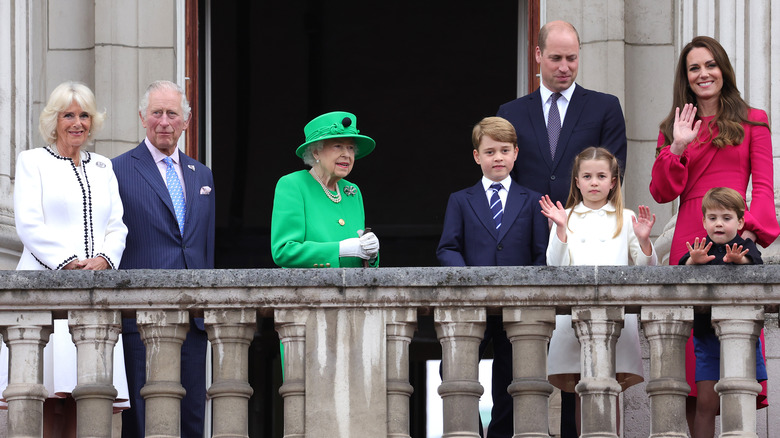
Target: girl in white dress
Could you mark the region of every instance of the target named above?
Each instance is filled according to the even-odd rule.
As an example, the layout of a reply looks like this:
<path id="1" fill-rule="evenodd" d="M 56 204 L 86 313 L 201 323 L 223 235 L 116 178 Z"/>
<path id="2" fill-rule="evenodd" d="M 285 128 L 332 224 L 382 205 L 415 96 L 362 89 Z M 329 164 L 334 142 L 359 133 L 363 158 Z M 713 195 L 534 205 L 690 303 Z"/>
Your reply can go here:
<path id="1" fill-rule="evenodd" d="M 623 208 L 618 160 L 605 148 L 589 147 L 576 157 L 573 166 L 570 192 L 565 209 L 560 202 L 553 203 L 547 194 L 540 201 L 542 213 L 553 222 L 547 252 L 547 264 L 554 266 L 591 265 L 657 265 L 658 260 L 649 236 L 655 220 L 648 207 L 640 205 L 638 219 L 633 211 Z M 550 383 L 564 391 L 573 392 L 580 378 L 580 345 L 572 326 L 571 315 L 558 315 L 556 319 L 556 326 L 550 342 L 548 358 L 548 378 Z M 617 344 L 616 377 L 623 390 L 644 380 L 638 331 L 637 316 L 633 314 L 626 314 L 622 331 Z M 576 420 L 578 433 L 580 429 L 580 407 L 578 396 L 576 402 Z"/>

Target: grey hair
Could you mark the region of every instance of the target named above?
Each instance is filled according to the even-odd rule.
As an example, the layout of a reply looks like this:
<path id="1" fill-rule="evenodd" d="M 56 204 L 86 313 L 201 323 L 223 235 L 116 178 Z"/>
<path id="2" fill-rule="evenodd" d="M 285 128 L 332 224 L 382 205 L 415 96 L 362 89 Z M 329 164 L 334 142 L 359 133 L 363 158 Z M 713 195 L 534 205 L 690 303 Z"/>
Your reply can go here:
<path id="1" fill-rule="evenodd" d="M 318 140 L 308 145 L 304 151 L 302 159 L 305 164 L 313 168 L 316 163 L 316 160 L 313 155 L 313 152 L 317 151 L 318 152 L 323 150 L 325 144 L 324 140 Z"/>
<path id="2" fill-rule="evenodd" d="M 185 121 L 189 120 L 191 109 L 184 90 L 179 85 L 167 80 L 159 80 L 151 83 L 147 88 L 141 100 L 139 110 L 144 118 L 145 120 L 148 107 L 150 92 L 161 90 L 167 90 L 177 92 L 181 95 L 181 101 L 180 103 Z"/>
<path id="3" fill-rule="evenodd" d="M 306 149 L 304 150 L 302 159 L 306 165 L 312 167 L 316 164 L 316 160 L 313 155 L 313 152 L 317 151 L 318 152 L 323 150 L 325 143 L 327 139 L 319 140 L 308 145 Z M 355 144 L 354 149 L 356 156 L 359 150 L 357 144 Z"/>
<path id="4" fill-rule="evenodd" d="M 57 138 L 57 122 L 60 113 L 64 111 L 73 103 L 78 104 L 82 110 L 89 114 L 91 121 L 91 126 L 88 136 L 88 141 L 91 143 L 94 137 L 94 133 L 100 130 L 106 115 L 105 109 L 102 113 L 97 110 L 96 101 L 94 94 L 89 87 L 82 83 L 73 81 L 66 81 L 57 86 L 52 92 L 39 118 L 39 131 L 42 137 L 47 144 L 52 144 L 56 142 Z"/>

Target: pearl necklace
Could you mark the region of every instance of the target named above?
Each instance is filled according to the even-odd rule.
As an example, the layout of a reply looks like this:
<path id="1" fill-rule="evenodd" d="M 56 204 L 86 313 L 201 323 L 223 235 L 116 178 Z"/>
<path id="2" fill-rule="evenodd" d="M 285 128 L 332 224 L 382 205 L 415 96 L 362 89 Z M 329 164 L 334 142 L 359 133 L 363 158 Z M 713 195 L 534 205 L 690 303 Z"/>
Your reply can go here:
<path id="1" fill-rule="evenodd" d="M 321 186 L 323 190 L 327 196 L 332 202 L 336 203 L 340 203 L 342 199 L 339 189 L 338 185 L 336 185 L 336 195 L 334 196 L 328 188 L 327 188 L 314 169 L 312 169 L 310 173 L 312 174 Z"/>

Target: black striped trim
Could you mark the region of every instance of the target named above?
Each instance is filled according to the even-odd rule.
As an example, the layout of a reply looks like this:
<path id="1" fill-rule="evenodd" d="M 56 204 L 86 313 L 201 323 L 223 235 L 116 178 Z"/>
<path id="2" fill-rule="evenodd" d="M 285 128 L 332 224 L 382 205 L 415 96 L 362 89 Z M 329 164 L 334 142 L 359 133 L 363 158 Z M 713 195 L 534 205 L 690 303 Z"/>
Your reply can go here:
<path id="1" fill-rule="evenodd" d="M 101 257 L 105 259 L 108 263 L 111 269 L 115 270 L 117 269 L 115 265 L 107 255 L 103 253 L 99 253 L 94 257 Z"/>

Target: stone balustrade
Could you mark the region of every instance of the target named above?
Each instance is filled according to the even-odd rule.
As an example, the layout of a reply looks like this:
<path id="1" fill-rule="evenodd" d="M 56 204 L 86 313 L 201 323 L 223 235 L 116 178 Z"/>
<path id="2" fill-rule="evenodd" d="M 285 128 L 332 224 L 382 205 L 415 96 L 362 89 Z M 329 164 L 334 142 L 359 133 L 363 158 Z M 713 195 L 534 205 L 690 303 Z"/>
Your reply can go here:
<path id="1" fill-rule="evenodd" d="M 614 378 L 614 347 L 626 313 L 638 313 L 651 350 L 647 390 L 651 403 L 651 437 L 680 437 L 686 435 L 684 349 L 694 312 L 712 308 L 712 321 L 723 342 L 722 378 L 715 388 L 721 393 L 722 429 L 724 436 L 756 436 L 755 396 L 760 389 L 754 378 L 755 342 L 767 312 L 776 312 L 780 299 L 780 266 L 740 267 L 600 267 L 426 268 L 64 272 L 0 272 L 0 332 L 10 352 L 9 385 L 4 394 L 9 406 L 8 437 L 41 436 L 42 402 L 46 394 L 42 384 L 42 350 L 51 330 L 52 319 L 68 317 L 78 354 L 78 384 L 73 393 L 78 405 L 78 436 L 110 437 L 113 347 L 119 334 L 121 315 L 136 317 L 147 351 L 148 381 L 142 392 L 147 401 L 147 436 L 178 437 L 179 401 L 184 392 L 179 381 L 179 353 L 189 316 L 203 316 L 213 348 L 213 382 L 207 392 L 213 403 L 213 437 L 247 437 L 247 404 L 252 391 L 247 381 L 248 351 L 258 317 L 272 317 L 284 349 L 285 379 L 280 391 L 284 404 L 284 437 L 409 437 L 409 346 L 420 315 L 432 315 L 442 350 L 443 431 L 445 437 L 478 437 L 477 404 L 483 390 L 477 378 L 478 347 L 488 314 L 500 314 L 513 348 L 513 382 L 508 389 L 514 400 L 515 437 L 548 437 L 547 400 L 553 388 L 546 380 L 547 346 L 557 314 L 570 313 L 582 346 L 582 379 L 576 390 L 582 395 L 583 436 L 616 437 L 615 408 L 620 388 Z"/>

